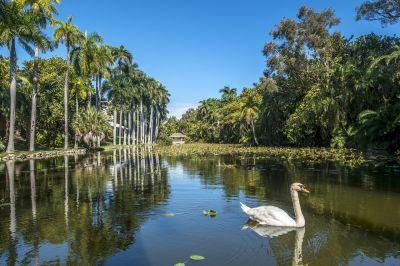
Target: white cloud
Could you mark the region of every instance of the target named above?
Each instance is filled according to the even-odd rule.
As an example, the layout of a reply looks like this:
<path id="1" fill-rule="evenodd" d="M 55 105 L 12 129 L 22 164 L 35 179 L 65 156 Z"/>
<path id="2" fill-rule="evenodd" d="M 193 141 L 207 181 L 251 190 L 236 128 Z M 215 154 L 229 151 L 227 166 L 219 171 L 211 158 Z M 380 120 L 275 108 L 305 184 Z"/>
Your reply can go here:
<path id="1" fill-rule="evenodd" d="M 191 108 L 195 108 L 199 105 L 198 104 L 188 103 L 178 103 L 176 104 L 171 104 L 169 107 L 169 117 L 174 116 L 180 119 L 183 114 L 189 109 Z"/>

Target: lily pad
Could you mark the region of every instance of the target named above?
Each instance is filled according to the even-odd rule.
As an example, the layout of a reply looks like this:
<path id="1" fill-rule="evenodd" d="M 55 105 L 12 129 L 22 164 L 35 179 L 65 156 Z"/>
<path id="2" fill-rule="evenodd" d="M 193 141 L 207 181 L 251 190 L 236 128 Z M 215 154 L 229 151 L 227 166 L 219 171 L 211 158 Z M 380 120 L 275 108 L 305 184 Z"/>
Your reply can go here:
<path id="1" fill-rule="evenodd" d="M 179 262 L 174 265 L 175 266 L 185 266 L 185 263 L 181 262 Z"/>
<path id="2" fill-rule="evenodd" d="M 164 213 L 166 214 L 162 214 L 166 217 L 172 217 L 176 215 L 173 213 Z"/>
<path id="3" fill-rule="evenodd" d="M 203 213 L 205 216 L 215 217 L 217 215 L 217 211 L 213 209 L 209 209 L 211 210 L 204 210 Z"/>
<path id="4" fill-rule="evenodd" d="M 204 260 L 206 258 L 200 255 L 192 255 L 191 254 L 190 259 L 198 261 L 200 260 Z"/>

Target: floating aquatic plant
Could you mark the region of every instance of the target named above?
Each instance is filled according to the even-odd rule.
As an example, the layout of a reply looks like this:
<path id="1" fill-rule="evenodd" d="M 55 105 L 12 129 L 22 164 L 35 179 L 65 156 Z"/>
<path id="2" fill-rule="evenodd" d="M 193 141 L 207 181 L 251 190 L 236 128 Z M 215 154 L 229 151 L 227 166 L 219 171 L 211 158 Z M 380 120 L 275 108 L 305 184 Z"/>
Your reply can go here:
<path id="1" fill-rule="evenodd" d="M 163 216 L 168 217 L 172 217 L 176 215 L 173 213 L 164 213 Z"/>
<path id="2" fill-rule="evenodd" d="M 205 257 L 200 255 L 192 255 L 191 254 L 190 259 L 196 261 L 200 261 L 205 259 Z M 184 262 L 178 262 L 173 265 L 175 266 L 185 266 L 188 261 L 188 260 Z"/>
<path id="3" fill-rule="evenodd" d="M 203 214 L 206 216 L 215 217 L 217 215 L 217 211 L 213 209 L 209 209 L 211 210 L 203 210 Z"/>
<path id="4" fill-rule="evenodd" d="M 191 254 L 190 259 L 197 261 L 203 260 L 206 258 L 200 255 L 192 255 Z"/>

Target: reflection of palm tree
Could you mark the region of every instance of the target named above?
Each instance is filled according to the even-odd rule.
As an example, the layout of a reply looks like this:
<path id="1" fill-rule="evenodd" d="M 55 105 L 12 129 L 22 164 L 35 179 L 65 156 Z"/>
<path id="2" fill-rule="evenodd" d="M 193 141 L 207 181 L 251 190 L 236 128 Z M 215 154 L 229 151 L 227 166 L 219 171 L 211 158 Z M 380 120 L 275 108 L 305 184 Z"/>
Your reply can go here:
<path id="1" fill-rule="evenodd" d="M 295 238 L 293 254 L 292 261 L 292 266 L 302 265 L 302 246 L 305 233 L 305 227 L 300 228 L 290 227 L 264 226 L 250 220 L 243 226 L 242 230 L 243 229 L 250 229 L 262 237 L 267 237 L 272 238 L 281 236 L 295 230 L 296 231 Z"/>
<path id="2" fill-rule="evenodd" d="M 32 216 L 34 229 L 33 251 L 35 259 L 34 264 L 34 265 L 38 265 L 39 249 L 39 237 L 37 219 L 36 197 L 36 190 L 35 169 L 35 160 L 31 160 L 29 161 L 30 165 L 30 173 L 31 193 L 31 194 Z"/>
<path id="3" fill-rule="evenodd" d="M 36 217 L 37 213 L 36 208 L 36 191 L 35 172 L 35 163 L 34 159 L 29 161 L 30 165 L 30 173 L 31 191 L 31 195 L 32 213 L 32 217 L 35 224 L 36 222 Z"/>
<path id="4" fill-rule="evenodd" d="M 65 193 L 64 206 L 65 224 L 66 222 L 67 231 L 68 233 L 69 221 L 69 201 L 68 203 L 69 197 L 68 199 L 69 191 L 69 170 L 68 168 L 69 160 L 68 156 L 64 156 L 64 165 L 65 183 Z"/>
<path id="5" fill-rule="evenodd" d="M 16 251 L 17 242 L 16 233 L 16 214 L 15 197 L 15 193 L 14 176 L 15 162 L 13 161 L 7 161 L 6 164 L 9 181 L 10 204 L 10 226 L 9 230 L 10 234 L 10 256 L 9 254 L 10 262 L 9 260 L 10 265 L 16 265 L 15 261 L 17 256 Z"/>

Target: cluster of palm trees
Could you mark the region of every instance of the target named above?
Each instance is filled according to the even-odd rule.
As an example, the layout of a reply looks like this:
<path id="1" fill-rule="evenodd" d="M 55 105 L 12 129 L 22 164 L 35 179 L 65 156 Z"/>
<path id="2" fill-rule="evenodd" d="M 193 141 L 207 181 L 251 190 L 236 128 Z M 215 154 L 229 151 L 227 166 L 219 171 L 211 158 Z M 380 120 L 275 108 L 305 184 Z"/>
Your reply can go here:
<path id="1" fill-rule="evenodd" d="M 115 51 L 116 55 L 120 58 L 117 68 L 112 71 L 108 81 L 105 84 L 105 92 L 109 95 L 112 102 L 113 110 L 113 145 L 126 145 L 149 144 L 154 144 L 159 134 L 160 122 L 165 119 L 167 115 L 167 105 L 169 102 L 169 94 L 165 87 L 158 81 L 148 76 L 143 72 L 139 70 L 135 64 L 130 64 L 129 59 L 121 48 Z"/>
<path id="2" fill-rule="evenodd" d="M 93 97 L 96 110 L 102 110 L 102 99 L 109 99 L 115 112 L 120 111 L 119 135 L 124 131 L 124 136 L 129 134 L 128 143 L 154 143 L 157 135 L 160 122 L 165 115 L 169 96 L 165 88 L 158 82 L 150 78 L 137 69 L 137 65 L 132 63 L 132 54 L 121 45 L 117 48 L 104 44 L 102 37 L 96 33 L 87 34 L 80 31 L 72 22 L 72 17 L 68 17 L 66 21 L 59 21 L 54 18 L 58 14 L 56 6 L 61 0 L 0 0 L 0 46 L 5 46 L 9 49 L 10 79 L 10 101 L 9 128 L 7 152 L 14 153 L 16 96 L 17 86 L 17 60 L 16 43 L 20 44 L 26 52 L 34 57 L 34 72 L 32 80 L 33 92 L 31 102 L 31 114 L 29 134 L 29 151 L 35 151 L 36 112 L 39 70 L 39 51 L 44 52 L 51 50 L 61 44 L 66 46 L 66 68 L 64 90 L 64 148 L 68 150 L 70 141 L 69 136 L 69 94 L 71 86 L 75 87 L 76 108 L 75 112 L 79 115 L 79 99 L 87 98 L 87 106 L 91 108 Z M 54 28 L 53 41 L 45 35 L 45 30 L 48 25 Z M 126 119 L 133 122 L 136 127 L 121 126 Z M 71 81 L 71 72 L 75 74 L 75 78 Z M 117 127 L 114 122 L 114 133 Z M 107 83 L 107 89 L 102 88 Z M 75 148 L 78 143 L 75 139 Z"/>

